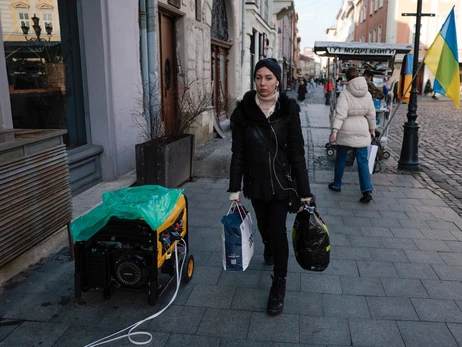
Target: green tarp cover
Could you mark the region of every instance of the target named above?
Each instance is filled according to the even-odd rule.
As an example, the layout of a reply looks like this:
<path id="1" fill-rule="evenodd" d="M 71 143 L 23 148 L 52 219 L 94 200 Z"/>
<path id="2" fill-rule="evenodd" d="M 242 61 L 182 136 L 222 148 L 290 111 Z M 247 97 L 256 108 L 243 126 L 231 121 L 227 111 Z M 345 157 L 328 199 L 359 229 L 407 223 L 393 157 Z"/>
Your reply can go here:
<path id="1" fill-rule="evenodd" d="M 154 185 L 143 185 L 145 186 L 130 187 L 104 193 L 102 196 L 103 203 L 99 205 L 86 214 L 78 218 L 71 223 L 70 230 L 74 241 L 84 241 L 89 239 L 105 226 L 111 217 L 134 220 L 141 218 L 145 220 L 150 227 L 155 230 L 165 222 L 172 212 L 178 200 L 185 190 L 181 189 L 172 189 Z"/>

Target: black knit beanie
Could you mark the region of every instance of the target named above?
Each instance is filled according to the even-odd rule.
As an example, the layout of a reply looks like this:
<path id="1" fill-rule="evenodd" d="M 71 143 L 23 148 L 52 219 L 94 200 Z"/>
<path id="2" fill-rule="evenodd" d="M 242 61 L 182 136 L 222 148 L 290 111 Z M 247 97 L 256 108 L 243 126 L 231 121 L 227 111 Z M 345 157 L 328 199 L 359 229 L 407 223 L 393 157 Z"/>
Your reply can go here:
<path id="1" fill-rule="evenodd" d="M 272 58 L 266 58 L 257 62 L 254 72 L 254 79 L 255 79 L 257 71 L 263 67 L 265 67 L 269 69 L 276 77 L 279 82 L 281 82 L 281 69 L 276 59 Z"/>

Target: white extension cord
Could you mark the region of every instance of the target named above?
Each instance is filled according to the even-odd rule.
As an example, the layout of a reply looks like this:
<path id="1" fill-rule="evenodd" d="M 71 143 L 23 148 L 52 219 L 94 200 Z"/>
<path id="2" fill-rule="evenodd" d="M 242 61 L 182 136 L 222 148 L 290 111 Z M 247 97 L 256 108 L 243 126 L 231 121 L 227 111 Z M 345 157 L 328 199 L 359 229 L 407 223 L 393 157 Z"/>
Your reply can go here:
<path id="1" fill-rule="evenodd" d="M 159 316 L 172 304 L 176 297 L 180 286 L 180 275 L 182 272 L 183 267 L 186 260 L 187 250 L 187 246 L 185 240 L 181 238 L 182 244 L 185 248 L 184 257 L 180 271 L 178 268 L 178 260 L 177 243 L 175 243 L 175 253 L 176 271 L 177 285 L 176 290 L 172 298 L 168 304 L 164 308 L 158 312 L 142 320 L 137 322 L 126 328 L 89 344 L 84 347 L 94 347 L 109 343 L 123 338 L 127 337 L 132 344 L 137 345 L 146 345 L 152 341 L 152 334 L 144 331 L 137 332 L 133 332 L 136 328 L 142 324 Z M 140 342 L 133 340 L 132 337 L 136 335 L 148 336 L 148 340 Z M 125 331 L 129 330 L 127 334 L 123 335 L 113 338 L 112 337 Z"/>

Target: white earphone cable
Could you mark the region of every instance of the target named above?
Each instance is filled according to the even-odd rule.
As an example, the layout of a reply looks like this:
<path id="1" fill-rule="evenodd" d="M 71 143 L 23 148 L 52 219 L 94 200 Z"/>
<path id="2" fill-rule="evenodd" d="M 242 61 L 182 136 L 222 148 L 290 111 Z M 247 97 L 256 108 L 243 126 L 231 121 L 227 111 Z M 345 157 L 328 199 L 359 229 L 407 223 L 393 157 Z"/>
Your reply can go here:
<path id="1" fill-rule="evenodd" d="M 268 120 L 270 127 L 275 137 L 276 147 L 276 149 L 275 154 L 273 160 L 273 172 L 276 179 L 281 189 L 285 191 L 294 191 L 297 196 L 298 197 L 299 197 L 298 193 L 296 189 L 290 187 L 286 188 L 283 187 L 276 173 L 275 167 L 276 159 L 278 152 L 278 139 L 275 131 Z M 288 176 L 288 179 L 292 179 L 291 177 L 289 178 Z"/>

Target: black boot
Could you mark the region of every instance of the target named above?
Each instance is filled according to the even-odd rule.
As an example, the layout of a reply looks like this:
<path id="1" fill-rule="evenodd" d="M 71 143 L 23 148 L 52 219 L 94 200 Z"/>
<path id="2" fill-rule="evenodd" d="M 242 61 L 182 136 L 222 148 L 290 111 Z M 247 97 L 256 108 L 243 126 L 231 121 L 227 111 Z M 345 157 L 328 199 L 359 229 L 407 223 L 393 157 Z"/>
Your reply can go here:
<path id="1" fill-rule="evenodd" d="M 369 203 L 372 199 L 371 191 L 367 191 L 363 193 L 361 199 L 360 197 L 360 202 L 363 203 Z"/>
<path id="2" fill-rule="evenodd" d="M 284 277 L 276 276 L 271 276 L 273 280 L 268 301 L 267 308 L 267 312 L 271 315 L 277 315 L 281 313 L 283 309 L 284 305 L 284 301 L 286 285 L 286 280 Z"/>
<path id="3" fill-rule="evenodd" d="M 272 252 L 270 248 L 270 246 L 268 242 L 264 242 L 264 260 L 267 266 L 268 265 L 273 265 L 274 263 Z"/>

